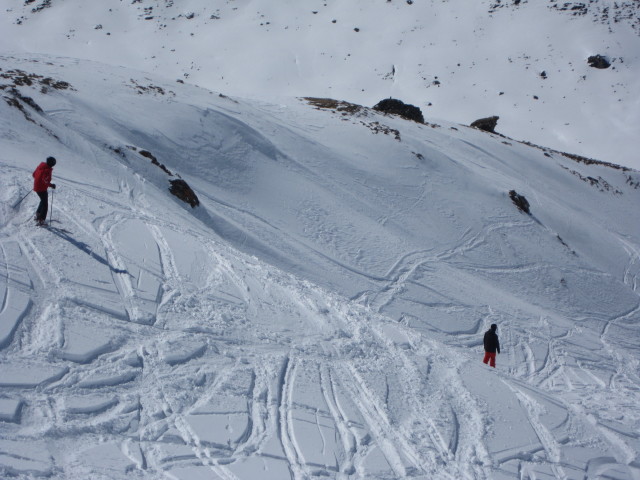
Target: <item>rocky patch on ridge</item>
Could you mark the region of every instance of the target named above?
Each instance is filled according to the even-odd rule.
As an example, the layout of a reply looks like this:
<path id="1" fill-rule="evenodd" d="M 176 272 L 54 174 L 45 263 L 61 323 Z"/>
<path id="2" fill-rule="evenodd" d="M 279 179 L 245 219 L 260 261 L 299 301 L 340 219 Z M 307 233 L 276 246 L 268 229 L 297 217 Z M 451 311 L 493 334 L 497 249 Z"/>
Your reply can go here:
<path id="1" fill-rule="evenodd" d="M 420 109 L 414 105 L 406 104 L 400 100 L 391 98 L 389 98 L 381 101 L 373 107 L 374 110 L 389 114 L 397 115 L 408 120 L 414 121 L 418 123 L 424 123 L 424 118 Z"/>
<path id="2" fill-rule="evenodd" d="M 562 0 L 548 0 L 548 9 L 573 16 L 591 16 L 594 22 L 611 26 L 616 24 L 627 23 L 640 35 L 640 2 L 636 0 L 621 0 L 614 2 L 600 2 L 596 0 L 570 1 Z M 524 7 L 530 0 L 493 0 L 489 7 L 488 13 L 493 14 L 505 7 Z"/>
<path id="3" fill-rule="evenodd" d="M 170 184 L 169 192 L 187 204 L 194 208 L 200 204 L 198 197 L 189 185 L 179 175 L 172 172 L 163 164 L 158 161 L 157 157 L 147 150 L 141 149 L 134 146 L 127 146 L 128 149 L 135 152 L 139 155 L 150 160 L 150 162 L 169 176 L 178 178 L 168 180 Z M 127 157 L 123 150 L 119 148 L 112 150 L 124 158 Z"/>

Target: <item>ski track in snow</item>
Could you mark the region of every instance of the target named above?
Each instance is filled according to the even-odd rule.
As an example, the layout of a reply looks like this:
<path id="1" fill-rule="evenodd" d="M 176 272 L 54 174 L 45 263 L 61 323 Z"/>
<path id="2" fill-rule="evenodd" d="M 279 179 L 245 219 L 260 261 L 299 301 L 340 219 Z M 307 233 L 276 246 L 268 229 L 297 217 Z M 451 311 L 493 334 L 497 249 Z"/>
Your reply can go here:
<path id="1" fill-rule="evenodd" d="M 379 320 L 369 325 L 370 318 L 355 316 L 340 327 L 351 330 L 348 335 L 368 336 L 369 348 L 388 359 L 402 375 L 409 415 L 401 425 L 388 416 L 385 398 L 370 388 L 361 373 L 362 361 L 337 358 L 335 346 L 324 352 L 305 352 L 305 344 L 292 344 L 296 353 L 275 360 L 281 367 L 265 370 L 258 368 L 268 357 L 254 356 L 254 393 L 248 393 L 242 400 L 250 403 L 251 431 L 237 444 L 206 440 L 191 423 L 192 413 L 205 404 L 208 396 L 224 391 L 224 380 L 230 378 L 240 356 L 250 354 L 242 345 L 224 347 L 232 364 L 204 376 L 196 398 L 186 392 L 166 391 L 166 375 L 173 376 L 162 359 L 158 349 L 186 332 L 169 324 L 160 312 L 185 293 L 180 287 L 181 275 L 170 245 L 162 234 L 162 222 L 147 223 L 146 218 L 120 212 L 94 222 L 103 240 L 104 252 L 89 250 L 109 262 L 113 290 L 125 305 L 126 315 L 114 317 L 109 310 L 98 312 L 120 323 L 129 338 L 115 353 L 102 356 L 90 363 L 64 367 L 69 371 L 40 392 L 23 392 L 21 401 L 30 406 L 22 414 L 21 423 L 44 422 L 43 432 L 76 430 L 85 445 L 96 448 L 113 442 L 135 469 L 152 474 L 199 466 L 224 479 L 242 478 L 230 467 L 253 453 L 276 456 L 296 480 L 318 475 L 365 477 L 366 461 L 374 449 L 381 451 L 389 466 L 384 477 L 492 478 L 473 464 L 480 448 L 483 462 L 490 462 L 486 448 L 476 444 L 484 430 L 482 414 L 459 402 L 449 406 L 454 430 L 447 441 L 436 426 L 438 414 L 429 407 L 432 401 L 421 393 L 425 375 L 405 353 L 406 345 L 399 347 L 387 337 Z M 335 466 L 306 461 L 305 440 L 297 436 L 299 404 L 295 401 L 296 379 L 302 370 L 316 372 L 333 434 L 338 437 Z M 30 272 L 40 271 L 36 283 L 44 285 L 42 292 L 55 287 L 63 289 L 70 279 L 50 268 L 43 236 L 51 232 L 27 232 L 20 226 L 14 241 L 3 241 L 3 253 L 19 264 L 6 263 L 9 293 L 12 288 L 31 289 Z M 403 258 L 386 276 L 392 280 L 368 303 L 378 312 L 397 297 L 403 286 L 419 266 L 456 256 L 456 252 L 469 251 L 485 240 L 481 233 L 444 252 L 416 252 Z M 11 307 L 23 312 L 30 330 L 21 331 L 21 353 L 25 355 L 47 346 L 37 331 L 43 319 L 54 320 L 55 304 L 40 312 L 47 299 L 34 298 L 39 312 L 29 315 L 24 301 L 14 299 L 14 294 L 6 293 L 2 312 Z M 516 394 L 552 465 L 561 464 L 561 449 L 551 433 L 539 419 L 540 406 L 515 387 Z M 153 240 L 143 257 L 133 258 L 122 252 L 117 231 L 128 223 L 136 226 L 136 234 Z M 434 392 L 450 392 L 449 398 L 466 398 L 470 394 L 453 380 L 457 374 L 445 371 L 438 378 L 433 371 L 444 366 L 425 351 L 427 362 L 434 362 L 426 381 L 443 382 Z M 152 321 L 140 320 L 139 307 L 147 301 L 141 288 L 145 274 L 162 280 L 164 293 L 153 299 Z M 342 411 L 336 391 L 348 396 L 364 422 L 357 427 L 370 433 L 353 433 L 353 421 Z M 521 375 L 532 378 L 553 369 L 545 364 L 536 368 L 533 351 L 525 344 L 526 369 Z M 204 335 L 206 353 L 224 341 L 220 335 L 195 332 L 194 339 Z M 421 345 L 421 336 L 397 323 L 390 326 L 408 338 L 409 345 Z M 281 456 L 265 453 L 269 436 L 277 436 L 281 444 Z M 65 215 L 62 223 L 74 232 L 85 232 L 90 228 Z M 81 399 L 82 406 L 71 407 L 54 398 L 60 393 Z M 171 364 L 175 367 L 186 367 L 203 354 L 199 351 Z M 610 430 L 605 434 L 629 456 L 631 450 Z M 99 440 L 91 431 L 100 426 L 113 433 Z M 154 271 L 142 268 L 157 256 L 162 269 Z M 560 466 L 551 466 L 556 478 L 569 478 Z M 17 243 L 24 244 L 33 264 L 28 264 Z M 99 307 L 74 301 L 77 306 L 95 310 Z M 123 440 L 117 431 L 138 433 Z M 241 289 L 248 288 L 236 277 L 232 283 Z M 120 374 L 123 364 L 130 365 L 130 373 Z M 172 429 L 176 432 L 171 440 L 162 440 Z M 90 263 L 95 257 L 88 253 L 82 260 Z M 101 392 L 94 400 L 86 390 Z M 188 453 L 166 453 L 174 448 Z M 201 291 L 216 288 L 213 284 L 204 286 Z M 206 363 L 201 363 L 196 370 L 207 369 Z M 58 295 L 60 305 L 69 301 Z M 238 265 L 227 267 L 226 272 L 233 271 Z M 125 387 L 135 383 L 132 393 Z M 506 227 L 494 224 L 493 230 Z"/>
<path id="2" fill-rule="evenodd" d="M 214 185 L 201 197 L 213 214 L 196 220 L 126 162 L 112 167 L 111 177 L 94 185 L 61 175 L 52 228 L 39 229 L 31 225 L 32 198 L 2 221 L 0 240 L 0 474 L 15 478 L 94 479 L 150 478 L 235 480 L 249 478 L 424 479 L 593 478 L 639 479 L 640 420 L 637 340 L 639 249 L 634 238 L 615 234 L 627 257 L 617 278 L 575 258 L 543 222 L 518 213 L 492 212 L 484 220 L 456 226 L 447 242 L 378 246 L 387 253 L 386 263 L 361 255 L 350 257 L 324 240 L 323 232 L 341 233 L 328 215 L 316 229 L 289 231 L 287 221 L 249 203 L 237 205 Z M 428 202 L 441 226 L 456 223 L 461 212 L 433 195 L 423 170 L 408 188 L 388 194 L 389 210 L 345 241 L 366 237 L 373 223 L 387 229 Z M 302 127 L 287 109 L 238 107 L 224 113 L 247 121 L 246 138 L 261 124 L 280 132 L 281 143 L 302 129 L 306 146 L 332 124 L 314 112 Z M 481 152 L 483 161 L 434 162 L 433 172 L 447 182 L 446 168 L 483 172 L 498 150 L 493 144 L 432 138 L 424 143 L 447 143 L 446 154 L 454 159 L 457 150 Z M 60 122 L 74 110 L 57 109 L 47 112 L 61 142 L 93 157 L 92 161 L 115 161 L 88 136 L 65 131 Z M 255 252 L 262 245 L 265 256 L 295 270 L 303 251 L 320 273 L 339 272 L 322 286 L 264 261 Z M 496 371 L 480 364 L 483 329 L 498 322 L 503 346 Z M 284 162 L 283 171 L 310 182 L 324 167 L 289 156 L 268 160 Z M 329 192 L 341 201 L 359 196 L 326 179 L 346 173 L 331 170 L 314 193 Z M 242 252 L 245 242 L 226 239 L 218 220 L 233 222 L 241 235 L 254 238 L 253 251 Z M 523 255 L 522 243 L 529 238 L 546 245 L 553 259 Z M 386 191 L 373 185 L 374 194 L 347 212 L 361 214 Z M 607 292 L 591 302 L 579 296 L 583 290 Z M 334 281 L 352 292 L 329 291 Z M 627 296 L 612 297 L 622 284 Z M 12 179 L 29 172 L 10 169 Z M 541 290 L 522 287 L 528 280 Z"/>

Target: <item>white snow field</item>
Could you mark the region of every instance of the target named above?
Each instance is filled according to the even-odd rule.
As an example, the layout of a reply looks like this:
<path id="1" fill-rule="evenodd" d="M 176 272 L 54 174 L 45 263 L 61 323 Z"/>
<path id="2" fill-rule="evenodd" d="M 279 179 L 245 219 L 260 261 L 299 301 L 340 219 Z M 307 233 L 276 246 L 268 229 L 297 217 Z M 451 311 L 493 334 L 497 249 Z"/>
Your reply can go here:
<path id="1" fill-rule="evenodd" d="M 105 64 L 46 56 L 3 56 L 0 60 L 0 478 L 72 480 L 201 479 L 640 479 L 640 209 L 640 171 L 575 161 L 559 153 L 452 123 L 420 124 L 344 103 L 296 98 L 280 102 L 249 101 Z M 50 228 L 36 228 L 32 219 L 38 198 L 30 192 L 32 170 L 50 154 L 56 157 Z M 495 322 L 503 345 L 495 370 L 482 363 L 482 334 Z M 201 203 L 193 209 L 169 193 L 169 181 L 179 176 L 193 188 Z M 519 211 L 508 196 L 511 189 L 528 199 L 532 216 Z"/>
<path id="2" fill-rule="evenodd" d="M 419 106 L 426 116 L 468 125 L 478 118 L 499 115 L 498 131 L 516 139 L 640 169 L 638 146 L 640 115 L 640 0 L 176 0 L 0 0 L 0 51 L 27 54 L 34 52 L 100 61 L 117 66 L 125 66 L 184 81 L 229 95 L 261 100 L 278 96 L 309 96 L 339 98 L 370 106 L 389 96 Z M 587 59 L 597 54 L 608 58 L 612 67 L 601 70 L 589 67 Z"/>

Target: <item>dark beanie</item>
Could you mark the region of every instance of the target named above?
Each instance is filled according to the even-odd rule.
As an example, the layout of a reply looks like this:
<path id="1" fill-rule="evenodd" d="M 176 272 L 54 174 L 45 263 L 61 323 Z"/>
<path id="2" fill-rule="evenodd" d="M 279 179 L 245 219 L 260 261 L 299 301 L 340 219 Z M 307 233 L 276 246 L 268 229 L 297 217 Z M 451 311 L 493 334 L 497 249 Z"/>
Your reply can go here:
<path id="1" fill-rule="evenodd" d="M 56 165 L 56 159 L 53 157 L 51 156 L 47 158 L 46 162 L 48 166 L 52 167 Z"/>
<path id="2" fill-rule="evenodd" d="M 496 329 L 497 331 L 497 324 L 492 324 L 491 326 L 491 330 L 495 331 Z"/>

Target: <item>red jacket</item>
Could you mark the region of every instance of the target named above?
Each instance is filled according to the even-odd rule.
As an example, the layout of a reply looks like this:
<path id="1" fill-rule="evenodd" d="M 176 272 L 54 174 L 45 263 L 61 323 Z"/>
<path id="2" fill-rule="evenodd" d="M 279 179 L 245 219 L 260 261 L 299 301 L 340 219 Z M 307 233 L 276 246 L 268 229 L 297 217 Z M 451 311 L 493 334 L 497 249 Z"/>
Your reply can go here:
<path id="1" fill-rule="evenodd" d="M 34 179 L 34 186 L 33 190 L 36 192 L 43 192 L 47 190 L 51 184 L 52 174 L 52 167 L 48 166 L 46 162 L 41 162 L 32 175 Z"/>

